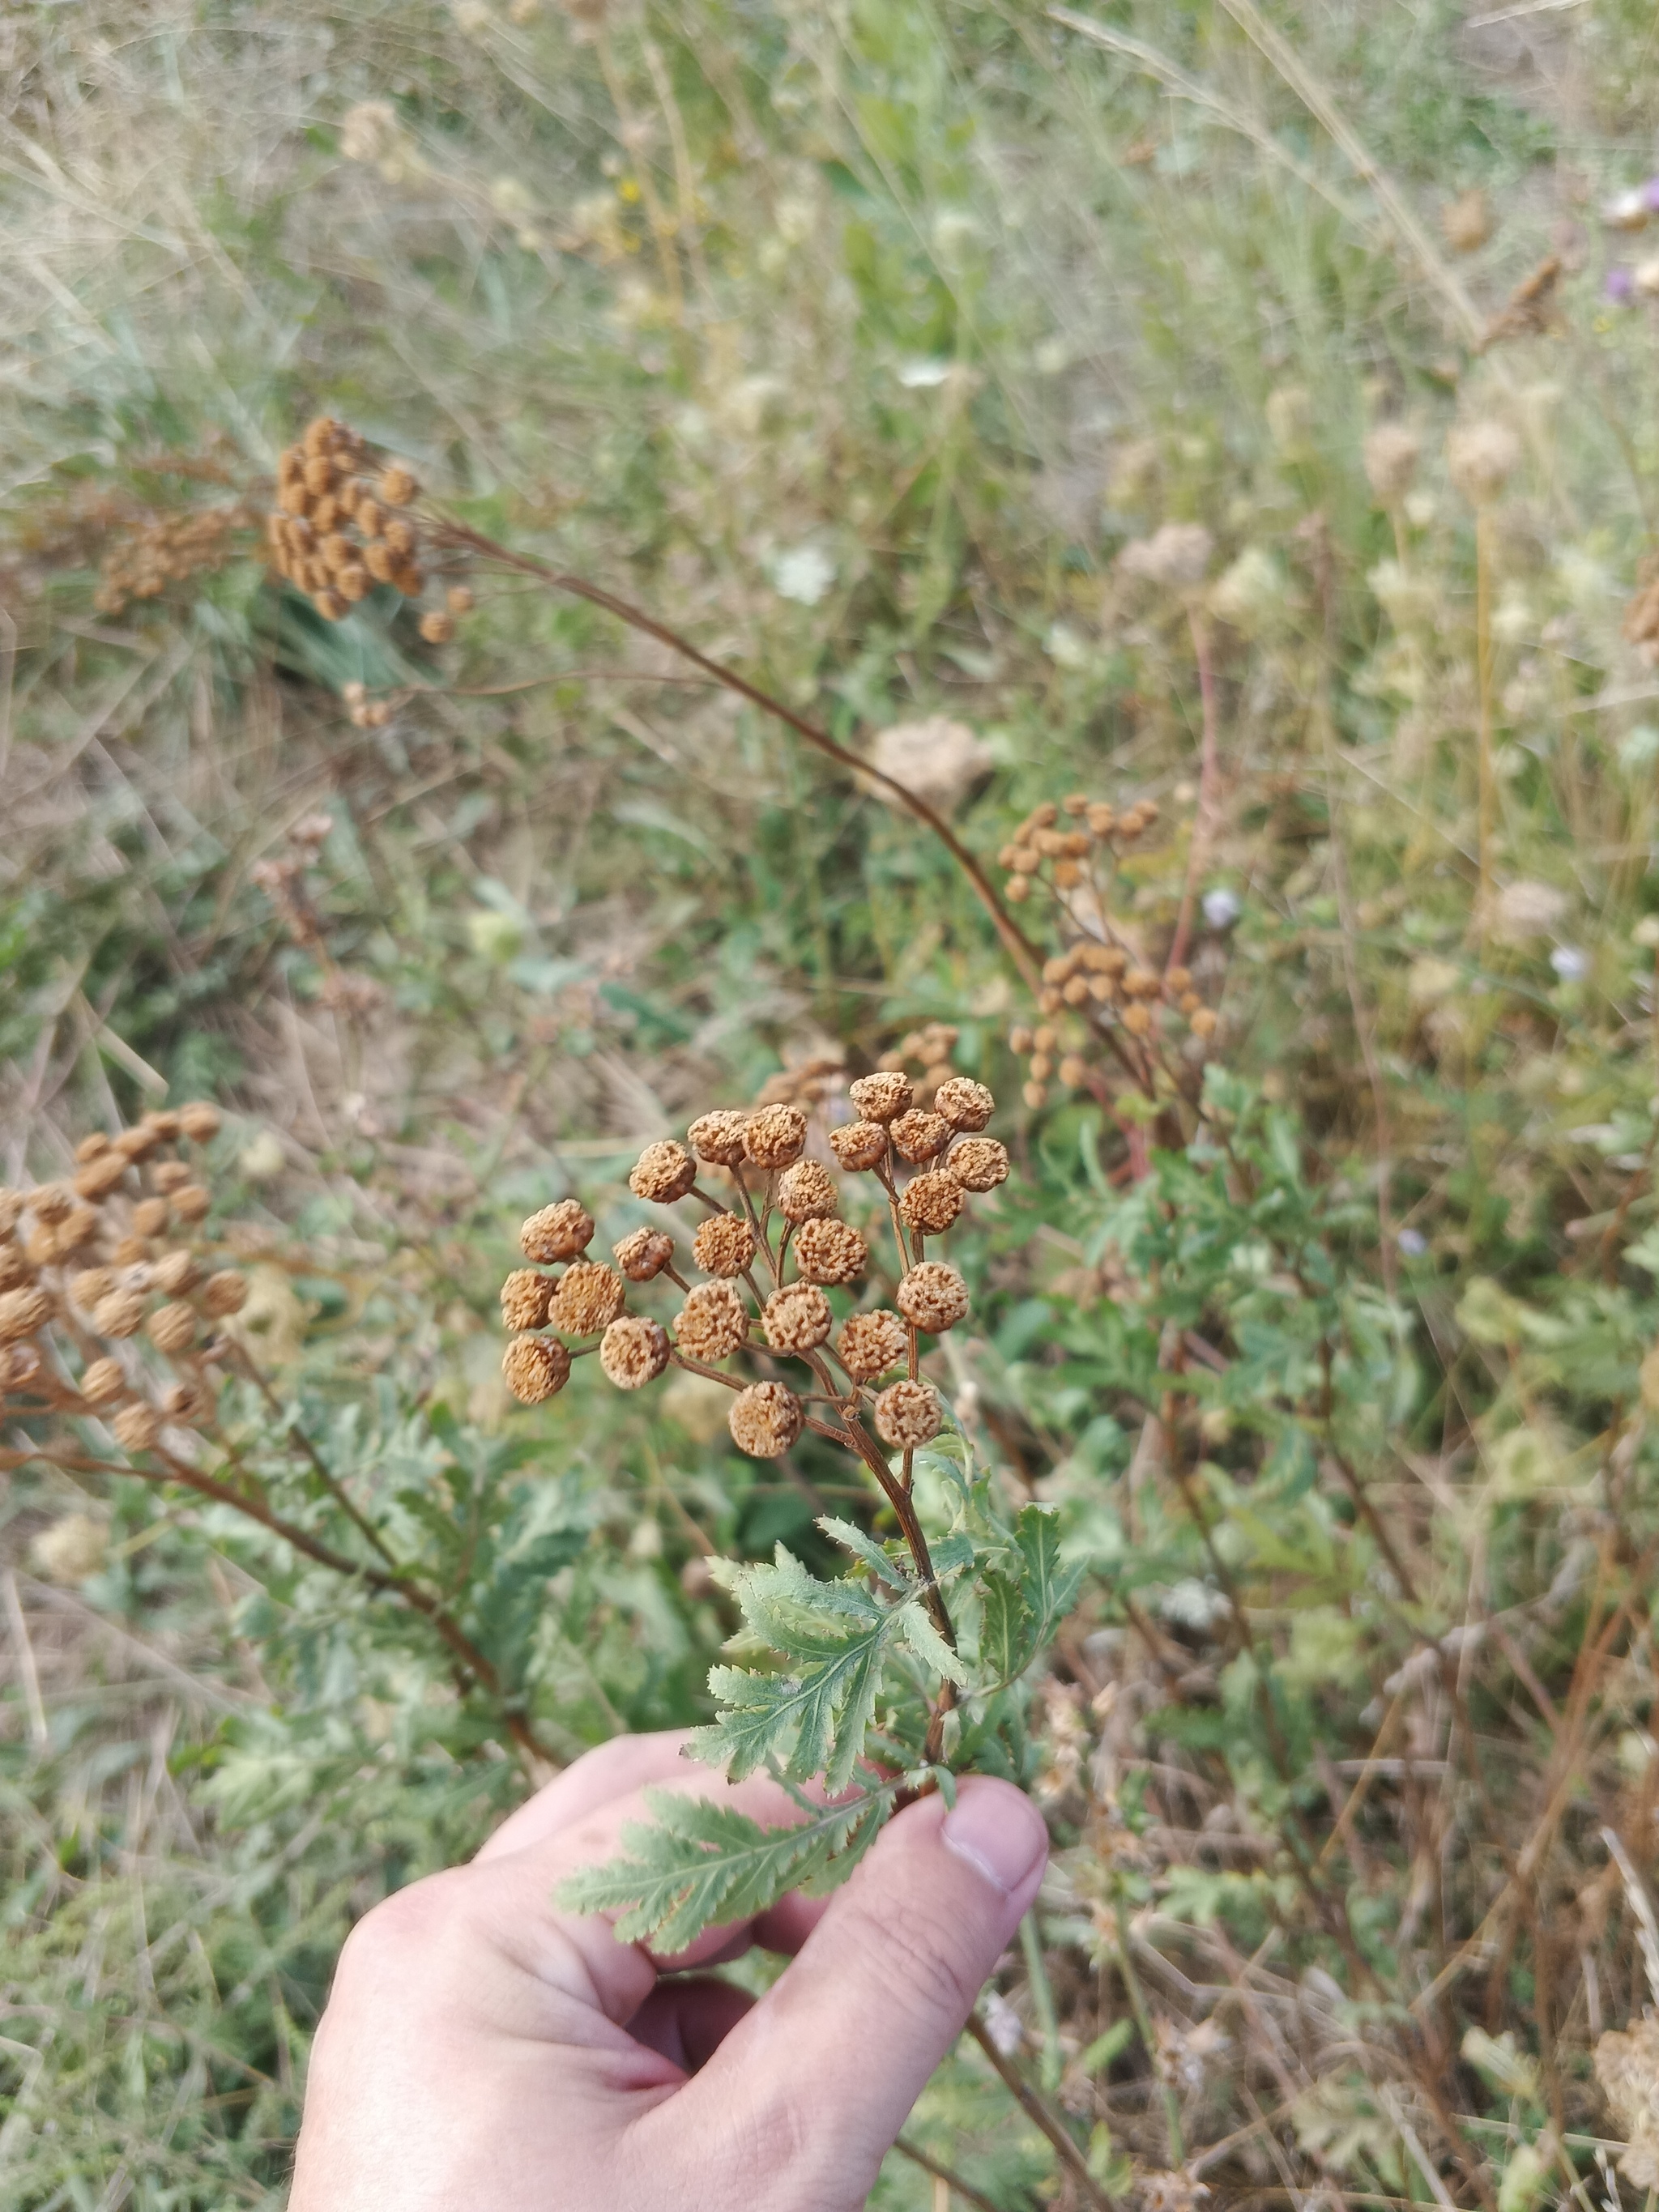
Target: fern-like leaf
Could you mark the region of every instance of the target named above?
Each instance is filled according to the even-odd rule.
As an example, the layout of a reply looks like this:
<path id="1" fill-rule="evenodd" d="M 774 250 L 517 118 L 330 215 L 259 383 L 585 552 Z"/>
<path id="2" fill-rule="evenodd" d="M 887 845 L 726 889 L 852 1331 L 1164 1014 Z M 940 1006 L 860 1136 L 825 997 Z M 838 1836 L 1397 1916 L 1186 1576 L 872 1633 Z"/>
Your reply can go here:
<path id="1" fill-rule="evenodd" d="M 653 1790 L 645 1795 L 654 1824 L 629 1823 L 622 1832 L 623 1856 L 600 1867 L 583 1869 L 562 1884 L 556 1900 L 568 1911 L 618 1912 L 615 1931 L 623 1942 L 649 1940 L 665 1954 L 682 1951 L 710 1925 L 736 1923 L 763 1913 L 790 1891 L 805 1887 L 819 1893 L 844 1879 L 886 1820 L 897 1782 L 816 1811 L 796 1826 L 767 1829 L 731 1807 Z"/>

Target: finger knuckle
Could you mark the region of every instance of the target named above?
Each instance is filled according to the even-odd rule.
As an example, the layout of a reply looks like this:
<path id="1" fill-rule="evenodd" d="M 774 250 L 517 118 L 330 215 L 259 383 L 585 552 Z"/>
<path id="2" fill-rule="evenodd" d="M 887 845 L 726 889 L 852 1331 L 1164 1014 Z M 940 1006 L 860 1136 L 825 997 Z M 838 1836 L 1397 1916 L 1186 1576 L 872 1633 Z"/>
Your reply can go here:
<path id="1" fill-rule="evenodd" d="M 406 1964 L 413 1957 L 430 1957 L 453 1929 L 468 1887 L 462 1870 L 453 1870 L 422 1879 L 396 1892 L 373 1907 L 352 1929 L 342 1950 L 336 1980 L 356 1981 Z"/>

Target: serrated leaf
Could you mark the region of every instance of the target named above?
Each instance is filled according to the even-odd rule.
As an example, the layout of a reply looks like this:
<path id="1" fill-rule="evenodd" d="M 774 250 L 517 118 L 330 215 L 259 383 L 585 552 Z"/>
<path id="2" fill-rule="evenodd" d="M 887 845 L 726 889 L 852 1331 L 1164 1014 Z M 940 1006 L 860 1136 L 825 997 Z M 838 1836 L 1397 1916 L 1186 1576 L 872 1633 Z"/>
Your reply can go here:
<path id="1" fill-rule="evenodd" d="M 754 1918 L 793 1889 L 809 1887 L 819 1894 L 849 1873 L 890 1811 L 895 1783 L 827 1808 L 794 1826 L 768 1829 L 728 1806 L 652 1790 L 645 1796 L 655 1824 L 629 1823 L 622 1831 L 622 1856 L 602 1867 L 583 1869 L 561 1886 L 556 1900 L 568 1911 L 618 1912 L 615 1934 L 624 1942 L 652 1939 L 666 1954 L 683 1950 L 708 1927 Z"/>
<path id="2" fill-rule="evenodd" d="M 960 1658 L 946 1643 L 920 1598 L 902 1608 L 902 1633 L 905 1643 L 925 1667 L 961 1686 L 968 1680 L 967 1671 Z"/>
<path id="3" fill-rule="evenodd" d="M 908 1607 L 894 1607 L 860 1631 L 836 1635 L 832 1628 L 811 1641 L 797 1627 L 789 1656 L 799 1663 L 794 1673 L 763 1674 L 727 1667 L 711 1668 L 708 1685 L 723 1709 L 714 1725 L 695 1733 L 696 1753 L 738 1779 L 773 1761 L 794 1779 L 806 1780 L 823 1771 L 830 1787 L 842 1787 L 852 1777 L 874 1708 L 883 1658 Z"/>
<path id="4" fill-rule="evenodd" d="M 884 1547 L 856 1526 L 833 1516 L 821 1516 L 816 1524 L 821 1531 L 854 1554 L 887 1586 L 900 1592 L 906 1588 L 909 1578 L 902 1565 L 887 1553 Z"/>
<path id="5" fill-rule="evenodd" d="M 957 1530 L 930 1541 L 929 1551 L 936 1577 L 941 1581 L 972 1565 L 978 1555 L 978 1549 L 972 1536 L 965 1531 Z"/>
<path id="6" fill-rule="evenodd" d="M 1059 1519 L 1054 1512 L 1030 1503 L 1021 1509 L 1016 1526 L 1016 1540 L 1024 1569 L 1023 1594 L 1036 1623 L 1036 1641 L 1045 1641 L 1072 1601 L 1080 1577 L 1080 1569 L 1060 1565 Z"/>
<path id="7" fill-rule="evenodd" d="M 980 1639 L 980 1656 L 982 1670 L 996 1684 L 1010 1683 L 1022 1672 L 1031 1654 L 1034 1641 L 1030 1629 L 1030 1612 L 1018 1587 L 1003 1573 L 993 1570 L 981 1579 L 982 1614 Z"/>

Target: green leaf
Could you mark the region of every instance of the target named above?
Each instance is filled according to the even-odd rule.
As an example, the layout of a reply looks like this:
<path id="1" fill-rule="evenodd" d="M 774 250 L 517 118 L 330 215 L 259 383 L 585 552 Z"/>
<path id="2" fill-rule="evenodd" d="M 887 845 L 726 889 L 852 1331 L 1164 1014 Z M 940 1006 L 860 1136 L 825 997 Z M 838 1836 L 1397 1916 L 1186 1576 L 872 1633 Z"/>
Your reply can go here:
<path id="1" fill-rule="evenodd" d="M 1021 1509 L 1016 1528 L 1016 1540 L 1024 1569 L 1024 1599 L 1036 1623 L 1036 1641 L 1043 1643 L 1072 1602 L 1080 1576 L 1080 1569 L 1060 1565 L 1059 1519 L 1053 1511 L 1030 1503 Z"/>
<path id="2" fill-rule="evenodd" d="M 998 1685 L 1014 1680 L 1029 1661 L 1032 1648 L 1030 1610 L 1018 1587 L 1005 1575 L 994 1570 L 986 1574 L 981 1582 L 982 1614 L 980 1638 L 980 1657 L 982 1671 Z"/>
<path id="3" fill-rule="evenodd" d="M 710 1925 L 738 1922 L 761 1914 L 791 1890 L 809 1886 L 820 1892 L 846 1878 L 890 1813 L 896 1782 L 824 1809 L 794 1826 L 767 1829 L 730 1807 L 653 1790 L 645 1795 L 655 1824 L 629 1823 L 622 1832 L 623 1856 L 599 1868 L 582 1869 L 561 1886 L 556 1900 L 567 1911 L 618 1912 L 614 1932 L 624 1942 L 652 1939 L 659 1949 L 671 1954 L 684 1949 Z"/>
<path id="4" fill-rule="evenodd" d="M 823 1516 L 816 1523 L 821 1531 L 853 1553 L 872 1572 L 892 1589 L 902 1591 L 909 1580 L 902 1567 L 877 1541 L 853 1524 L 835 1516 Z"/>

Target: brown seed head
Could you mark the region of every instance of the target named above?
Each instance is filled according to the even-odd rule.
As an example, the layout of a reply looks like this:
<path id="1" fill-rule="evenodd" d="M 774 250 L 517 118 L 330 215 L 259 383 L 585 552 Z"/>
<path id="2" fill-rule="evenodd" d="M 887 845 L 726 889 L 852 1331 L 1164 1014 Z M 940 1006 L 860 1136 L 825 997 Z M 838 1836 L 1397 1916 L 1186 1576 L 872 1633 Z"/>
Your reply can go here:
<path id="1" fill-rule="evenodd" d="M 192 1170 L 185 1162 L 173 1160 L 159 1162 L 152 1171 L 152 1180 L 155 1188 L 164 1194 L 170 1194 L 190 1182 L 192 1178 Z"/>
<path id="2" fill-rule="evenodd" d="M 166 1228 L 169 1215 L 169 1207 L 166 1198 L 150 1197 L 141 1200 L 134 1206 L 131 1224 L 133 1233 L 142 1237 L 151 1238 L 160 1236 Z"/>
<path id="3" fill-rule="evenodd" d="M 621 1313 L 625 1297 L 624 1284 L 614 1270 L 603 1263 L 579 1261 L 572 1263 L 558 1283 L 549 1309 L 549 1323 L 562 1334 L 583 1337 L 600 1333 Z"/>
<path id="4" fill-rule="evenodd" d="M 342 568 L 334 580 L 338 595 L 349 605 L 359 603 L 367 597 L 372 586 L 368 571 L 360 562 L 352 562 Z M 368 711 L 365 708 L 365 726 L 373 726 L 367 720 Z"/>
<path id="5" fill-rule="evenodd" d="M 381 533 L 386 519 L 381 508 L 373 498 L 366 495 L 360 490 L 357 496 L 354 516 L 361 533 L 365 539 L 377 538 Z"/>
<path id="6" fill-rule="evenodd" d="M 180 1297 L 195 1285 L 198 1271 L 194 1255 L 185 1249 L 174 1249 L 163 1253 L 155 1263 L 151 1276 L 155 1286 L 169 1297 Z"/>
<path id="7" fill-rule="evenodd" d="M 52 1226 L 38 1223 L 28 1234 L 24 1249 L 24 1257 L 31 1272 L 50 1265 L 56 1256 L 56 1235 Z"/>
<path id="8" fill-rule="evenodd" d="M 1215 1033 L 1218 1025 L 1218 1017 L 1213 1009 L 1201 1007 L 1189 1016 L 1189 1025 L 1194 1035 L 1203 1040 L 1209 1040 Z"/>
<path id="9" fill-rule="evenodd" d="M 173 1208 L 181 1218 L 187 1222 L 198 1222 L 205 1217 L 210 1207 L 210 1194 L 205 1187 L 193 1184 L 183 1187 L 173 1195 Z"/>
<path id="10" fill-rule="evenodd" d="M 842 1166 L 851 1172 L 873 1168 L 885 1157 L 889 1143 L 886 1127 L 878 1121 L 861 1120 L 832 1128 L 828 1134 L 830 1146 Z"/>
<path id="11" fill-rule="evenodd" d="M 94 1130 L 80 1140 L 76 1148 L 75 1156 L 77 1164 L 83 1164 L 107 1152 L 110 1148 L 110 1139 L 106 1133 Z"/>
<path id="12" fill-rule="evenodd" d="M 436 646 L 453 641 L 455 627 L 453 618 L 447 611 L 428 610 L 421 616 L 419 623 L 420 635 L 425 641 Z"/>
<path id="13" fill-rule="evenodd" d="M 368 574 L 376 581 L 387 584 L 391 581 L 397 566 L 396 559 L 390 548 L 383 541 L 376 540 L 365 545 L 362 556 L 363 564 Z"/>
<path id="14" fill-rule="evenodd" d="M 31 1336 L 50 1319 L 52 1302 L 46 1291 L 32 1286 L 0 1293 L 0 1344 L 10 1344 Z"/>
<path id="15" fill-rule="evenodd" d="M 408 562 L 416 550 L 417 538 L 414 527 L 406 519 L 393 517 L 385 521 L 382 526 L 382 534 L 386 545 L 399 562 Z"/>
<path id="16" fill-rule="evenodd" d="M 1122 1018 L 1123 1026 L 1129 1033 L 1137 1036 L 1145 1036 L 1152 1031 L 1153 1018 L 1150 1008 L 1143 1002 L 1136 1002 L 1124 1008 Z"/>
<path id="17" fill-rule="evenodd" d="M 900 1363 L 908 1351 L 908 1335 L 898 1316 L 885 1309 L 877 1309 L 851 1316 L 842 1328 L 836 1348 L 844 1367 L 857 1382 L 867 1381 Z"/>
<path id="18" fill-rule="evenodd" d="M 340 435 L 341 425 L 335 420 L 325 415 L 313 418 L 307 426 L 301 439 L 301 453 L 295 456 L 303 466 L 303 458 L 325 457 L 331 453 Z"/>
<path id="19" fill-rule="evenodd" d="M 163 1305 L 150 1316 L 148 1324 L 148 1333 L 159 1349 L 168 1355 L 186 1350 L 194 1340 L 197 1322 L 195 1312 L 186 1302 L 179 1301 Z"/>
<path id="20" fill-rule="evenodd" d="M 938 1261 L 924 1261 L 910 1270 L 899 1282 L 896 1301 L 903 1316 L 919 1328 L 935 1334 L 944 1333 L 963 1319 L 969 1309 L 969 1296 L 964 1280 L 955 1267 Z"/>
<path id="21" fill-rule="evenodd" d="M 651 1203 L 672 1204 L 689 1193 L 696 1179 L 696 1165 L 693 1155 L 674 1140 L 664 1139 L 646 1146 L 629 1177 L 629 1188 L 636 1196 Z"/>
<path id="22" fill-rule="evenodd" d="M 804 1422 L 804 1410 L 799 1399 L 784 1384 L 769 1380 L 749 1387 L 737 1395 L 728 1413 L 728 1428 L 734 1442 L 745 1455 L 761 1459 L 775 1458 L 789 1449 L 799 1436 Z"/>
<path id="23" fill-rule="evenodd" d="M 81 1378 L 80 1394 L 88 1403 L 107 1404 L 123 1395 L 126 1388 L 125 1376 L 119 1364 L 110 1358 L 102 1358 L 88 1363 Z"/>
<path id="24" fill-rule="evenodd" d="M 514 1339 L 504 1352 L 501 1370 L 510 1393 L 520 1402 L 531 1406 L 546 1401 L 563 1388 L 570 1374 L 570 1355 L 564 1346 L 556 1340 L 525 1334 Z"/>
<path id="25" fill-rule="evenodd" d="M 158 1437 L 160 1424 L 153 1409 L 148 1404 L 134 1403 L 122 1408 L 114 1417 L 112 1426 L 118 1441 L 129 1454 L 141 1454 L 152 1449 Z"/>
<path id="26" fill-rule="evenodd" d="M 204 1145 L 217 1135 L 222 1126 L 222 1116 L 217 1107 L 206 1101 L 192 1101 L 179 1109 L 179 1118 L 181 1133 L 192 1142 Z"/>
<path id="27" fill-rule="evenodd" d="M 106 1267 L 94 1267 L 79 1271 L 71 1280 L 70 1289 L 74 1303 L 83 1311 L 90 1313 L 116 1285 L 113 1271 Z"/>
<path id="28" fill-rule="evenodd" d="M 545 1325 L 554 1283 L 547 1277 L 527 1268 L 512 1271 L 501 1285 L 499 1298 L 503 1325 L 510 1333 L 518 1334 L 536 1330 Z"/>
<path id="29" fill-rule="evenodd" d="M 100 1225 L 98 1215 L 93 1206 L 77 1202 L 57 1224 L 53 1231 L 54 1256 L 61 1259 L 79 1249 L 94 1237 Z"/>
<path id="30" fill-rule="evenodd" d="M 760 1108 L 748 1118 L 744 1132 L 745 1156 L 757 1167 L 769 1170 L 786 1168 L 799 1158 L 806 1139 L 806 1118 L 797 1107 L 781 1103 Z"/>
<path id="31" fill-rule="evenodd" d="M 909 1080 L 899 1071 L 884 1071 L 853 1082 L 848 1093 L 856 1112 L 864 1120 L 885 1123 L 907 1111 L 912 1104 L 913 1092 Z"/>
<path id="32" fill-rule="evenodd" d="M 331 589 L 325 587 L 313 592 L 313 603 L 318 614 L 324 619 L 330 622 L 337 622 L 343 618 L 346 611 L 346 604 L 341 597 Z"/>
<path id="33" fill-rule="evenodd" d="M 599 1356 L 602 1370 L 614 1386 L 624 1389 L 638 1389 L 661 1375 L 669 1361 L 670 1346 L 665 1332 L 655 1320 L 636 1316 L 623 1316 L 607 1327 L 601 1342 Z"/>
<path id="34" fill-rule="evenodd" d="M 963 1204 L 963 1187 L 957 1177 L 947 1169 L 927 1172 L 912 1179 L 900 1197 L 900 1210 L 906 1224 L 914 1231 L 930 1235 L 942 1234 L 955 1221 Z"/>
<path id="35" fill-rule="evenodd" d="M 0 1291 L 7 1291 L 31 1279 L 33 1271 L 25 1255 L 10 1238 L 0 1240 Z"/>
<path id="36" fill-rule="evenodd" d="M 15 1226 L 26 1207 L 27 1200 L 24 1193 L 5 1187 L 0 1187 L 0 1234 L 9 1233 Z"/>
<path id="37" fill-rule="evenodd" d="M 129 1164 L 123 1155 L 106 1146 L 103 1152 L 80 1168 L 75 1178 L 74 1188 L 82 1200 L 95 1201 L 106 1196 L 121 1182 Z"/>
<path id="38" fill-rule="evenodd" d="M 76 1194 L 71 1185 L 64 1183 L 52 1183 L 39 1186 L 28 1194 L 28 1204 L 38 1221 L 53 1227 L 67 1218 L 76 1204 Z"/>
<path id="39" fill-rule="evenodd" d="M 967 1077 L 955 1076 L 941 1085 L 934 1098 L 934 1109 L 957 1130 L 972 1132 L 983 1130 L 994 1109 L 994 1097 L 988 1087 Z"/>
<path id="40" fill-rule="evenodd" d="M 399 507 L 406 506 L 416 496 L 419 488 L 416 478 L 407 468 L 398 464 L 392 464 L 382 472 L 378 487 L 379 496 L 388 507 Z"/>
<path id="41" fill-rule="evenodd" d="M 834 1321 L 830 1304 L 822 1290 L 811 1283 L 794 1282 L 778 1289 L 768 1300 L 761 1317 L 768 1345 L 780 1353 L 800 1356 L 823 1344 L 829 1336 Z"/>
<path id="42" fill-rule="evenodd" d="M 943 1408 L 938 1395 L 931 1384 L 916 1379 L 902 1378 L 881 1392 L 875 1401 L 874 1416 L 878 1435 L 893 1449 L 913 1449 L 927 1443 L 938 1434 L 943 1424 Z"/>
<path id="43" fill-rule="evenodd" d="M 149 1248 L 143 1238 L 129 1235 L 118 1240 L 109 1255 L 110 1264 L 118 1269 L 133 1267 L 148 1261 Z"/>
<path id="44" fill-rule="evenodd" d="M 209 1277 L 204 1289 L 203 1300 L 209 1315 L 219 1319 L 238 1313 L 246 1303 L 248 1288 L 246 1279 L 235 1269 L 216 1271 Z"/>
<path id="45" fill-rule="evenodd" d="M 896 1118 L 889 1129 L 893 1147 L 905 1161 L 916 1165 L 937 1156 L 950 1142 L 952 1129 L 942 1115 L 912 1109 Z"/>
<path id="46" fill-rule="evenodd" d="M 131 1162 L 137 1162 L 147 1158 L 160 1147 L 161 1138 L 154 1129 L 140 1126 L 120 1132 L 112 1141 L 112 1149 Z"/>
<path id="47" fill-rule="evenodd" d="M 688 1131 L 688 1140 L 699 1158 L 711 1164 L 729 1167 L 739 1164 L 745 1158 L 744 1134 L 749 1118 L 748 1113 L 732 1109 L 714 1109 L 697 1118 Z"/>
<path id="48" fill-rule="evenodd" d="M 453 585 L 446 592 L 446 605 L 450 613 L 459 617 L 471 611 L 475 605 L 475 596 L 471 587 L 464 585 Z"/>
<path id="49" fill-rule="evenodd" d="M 775 1194 L 776 1203 L 787 1221 L 799 1224 L 809 1219 L 828 1217 L 835 1212 L 838 1200 L 836 1186 L 829 1171 L 817 1160 L 802 1159 L 787 1170 L 779 1180 Z"/>
<path id="50" fill-rule="evenodd" d="M 718 1280 L 696 1285 L 690 1291 L 673 1325 L 678 1347 L 690 1358 L 708 1364 L 728 1357 L 748 1340 L 750 1317 L 749 1309 L 736 1286 L 728 1281 Z"/>
<path id="51" fill-rule="evenodd" d="M 801 1224 L 793 1243 L 799 1273 L 806 1282 L 828 1285 L 847 1285 L 863 1275 L 868 1265 L 868 1250 L 864 1237 L 850 1225 L 836 1218 L 815 1218 Z"/>
<path id="52" fill-rule="evenodd" d="M 198 1383 L 179 1380 L 163 1390 L 159 1409 L 166 1420 L 186 1426 L 193 1426 L 204 1420 L 211 1410 L 211 1400 L 207 1391 Z"/>
<path id="53" fill-rule="evenodd" d="M 592 1218 L 576 1199 L 565 1197 L 526 1218 L 521 1225 L 519 1240 L 526 1258 L 544 1265 L 574 1259 L 584 1251 L 595 1232 Z"/>
<path id="54" fill-rule="evenodd" d="M 693 1252 L 696 1265 L 706 1273 L 719 1277 L 736 1277 L 751 1264 L 757 1250 L 755 1234 L 745 1219 L 727 1212 L 709 1216 L 700 1226 L 694 1239 Z"/>
<path id="55" fill-rule="evenodd" d="M 319 455 L 308 459 L 303 469 L 303 481 L 306 490 L 314 500 L 331 492 L 335 479 L 332 465 L 327 459 Z"/>
<path id="56" fill-rule="evenodd" d="M 623 1274 L 630 1281 L 643 1282 L 655 1279 L 672 1260 L 674 1246 L 672 1238 L 663 1232 L 646 1226 L 633 1231 L 613 1247 L 613 1255 Z"/>

